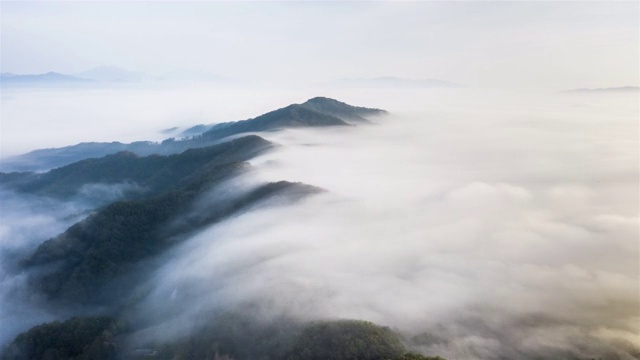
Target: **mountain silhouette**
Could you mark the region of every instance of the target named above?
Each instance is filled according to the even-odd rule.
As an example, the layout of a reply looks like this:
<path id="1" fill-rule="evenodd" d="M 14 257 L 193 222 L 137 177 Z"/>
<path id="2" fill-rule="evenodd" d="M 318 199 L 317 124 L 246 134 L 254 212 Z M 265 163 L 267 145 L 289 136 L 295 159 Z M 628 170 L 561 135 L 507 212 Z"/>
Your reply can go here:
<path id="1" fill-rule="evenodd" d="M 353 106 L 333 99 L 322 97 L 315 97 L 301 104 L 294 104 L 266 113 L 255 118 L 233 122 L 227 122 L 214 125 L 198 125 L 187 130 L 182 139 L 175 139 L 171 138 L 159 143 L 147 141 L 140 141 L 127 144 L 119 142 L 88 142 L 60 148 L 34 150 L 25 154 L 5 159 L 0 164 L 0 171 L 41 171 L 59 167 L 88 158 L 100 157 L 122 151 L 127 151 L 143 156 L 154 154 L 166 155 L 179 153 L 188 149 L 209 146 L 217 143 L 227 137 L 250 133 L 281 130 L 291 128 L 334 127 L 355 125 L 369 122 L 369 119 L 387 114 L 384 110 Z"/>

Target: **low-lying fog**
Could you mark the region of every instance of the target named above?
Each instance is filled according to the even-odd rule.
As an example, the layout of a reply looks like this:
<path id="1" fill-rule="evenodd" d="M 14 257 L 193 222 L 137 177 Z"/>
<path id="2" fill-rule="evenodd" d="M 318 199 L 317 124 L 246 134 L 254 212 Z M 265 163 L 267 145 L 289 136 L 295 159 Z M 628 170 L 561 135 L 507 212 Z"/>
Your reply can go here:
<path id="1" fill-rule="evenodd" d="M 607 99 L 561 95 L 523 99 L 467 92 L 472 98 L 414 96 L 406 113 L 400 111 L 372 126 L 345 129 L 290 131 L 265 135 L 283 147 L 253 162 L 261 179 L 301 181 L 323 187 L 330 192 L 294 206 L 253 212 L 200 233 L 157 275 L 157 294 L 149 301 L 164 314 L 179 303 L 189 325 L 198 317 L 189 310 L 257 301 L 274 314 L 288 313 L 304 319 L 331 318 L 359 318 L 385 324 L 413 334 L 427 332 L 436 339 L 422 344 L 423 350 L 450 358 L 495 358 L 572 351 L 587 357 L 602 348 L 626 354 L 632 344 L 638 345 L 638 140 L 637 107 L 632 98 Z M 391 103 L 361 100 L 358 104 L 387 106 Z"/>
<path id="2" fill-rule="evenodd" d="M 0 187 L 0 349 L 20 332 L 25 331 L 31 326 L 55 319 L 57 315 L 46 310 L 36 295 L 28 293 L 26 285 L 27 275 L 18 268 L 18 262 L 37 247 L 42 242 L 64 231 L 69 227 L 86 216 L 87 204 L 75 203 L 63 203 L 54 200 L 14 193 Z"/>
<path id="3" fill-rule="evenodd" d="M 80 94 L 78 101 L 54 105 L 56 95 L 40 94 L 52 115 L 27 108 L 32 100 L 3 94 L 3 119 L 3 152 L 25 151 L 18 144 L 28 138 L 31 149 L 41 130 L 53 129 L 52 122 L 64 121 L 68 104 L 68 121 L 87 120 L 70 132 L 61 126 L 47 146 L 90 140 L 130 140 L 135 132 L 246 118 L 321 94 L 355 105 L 384 108 L 393 114 L 376 120 L 373 125 L 323 130 L 292 130 L 260 135 L 283 146 L 251 162 L 256 168 L 250 180 L 299 181 L 325 188 L 329 192 L 296 204 L 256 210 L 202 231 L 166 257 L 167 261 L 149 282 L 155 288 L 141 307 L 149 318 L 174 314 L 148 333 L 177 331 L 197 324 L 198 313 L 259 303 L 261 317 L 284 315 L 305 319 L 342 318 L 364 319 L 392 327 L 414 338 L 413 345 L 427 353 L 454 359 L 522 358 L 531 355 L 559 354 L 568 351 L 587 357 L 605 351 L 618 353 L 622 359 L 637 358 L 640 345 L 639 270 L 639 153 L 638 94 L 519 94 L 475 89 L 389 90 L 340 90 L 319 93 L 312 91 L 201 92 L 198 96 L 176 91 L 132 96 L 118 95 L 92 110 L 91 94 Z M 27 137 L 28 128 L 14 122 L 17 114 L 38 118 L 43 127 Z M 2 226 L 11 228 L 12 207 L 3 204 Z"/>

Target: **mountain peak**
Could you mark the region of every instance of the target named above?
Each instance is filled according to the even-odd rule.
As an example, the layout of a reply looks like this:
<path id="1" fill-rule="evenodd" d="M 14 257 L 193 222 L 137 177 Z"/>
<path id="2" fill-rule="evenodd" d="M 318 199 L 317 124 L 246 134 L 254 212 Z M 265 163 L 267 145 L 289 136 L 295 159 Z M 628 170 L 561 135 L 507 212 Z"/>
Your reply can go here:
<path id="1" fill-rule="evenodd" d="M 299 106 L 315 111 L 333 116 L 347 122 L 366 123 L 370 121 L 365 117 L 386 114 L 386 111 L 379 109 L 354 106 L 348 104 L 331 98 L 318 96 L 310 99 Z"/>
<path id="2" fill-rule="evenodd" d="M 305 103 L 335 103 L 347 105 L 348 104 L 339 101 L 335 99 L 326 97 L 318 96 L 307 100 Z"/>

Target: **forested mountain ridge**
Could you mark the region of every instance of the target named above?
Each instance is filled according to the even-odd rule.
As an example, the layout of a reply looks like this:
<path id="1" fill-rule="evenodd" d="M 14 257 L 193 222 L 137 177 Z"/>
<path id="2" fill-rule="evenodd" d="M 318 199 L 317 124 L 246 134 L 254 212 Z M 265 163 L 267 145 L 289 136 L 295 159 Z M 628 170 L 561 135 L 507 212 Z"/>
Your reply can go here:
<path id="1" fill-rule="evenodd" d="M 249 132 L 258 132 L 275 130 L 287 128 L 308 127 L 347 126 L 346 122 L 335 116 L 314 110 L 309 109 L 301 105 L 294 104 L 283 108 L 275 110 L 252 119 L 226 123 L 217 124 L 201 135 L 204 138 L 219 139 L 238 134 Z"/>
<path id="2" fill-rule="evenodd" d="M 250 119 L 232 122 L 226 122 L 213 125 L 198 125 L 186 130 L 182 139 L 169 138 L 159 143 L 148 141 L 140 141 L 127 144 L 119 142 L 88 142 L 60 148 L 34 150 L 28 153 L 3 160 L 0 164 L 0 171 L 42 171 L 67 165 L 88 158 L 101 157 L 123 151 L 128 151 L 141 156 L 145 156 L 153 154 L 168 155 L 182 152 L 188 149 L 209 146 L 218 143 L 226 137 L 249 133 L 279 130 L 288 128 L 311 127 L 346 126 L 350 124 L 364 123 L 369 122 L 369 118 L 387 114 L 385 110 L 353 106 L 333 99 L 322 97 L 316 97 L 300 104 L 293 104 L 261 115 Z"/>
<path id="3" fill-rule="evenodd" d="M 236 134 L 247 132 L 257 132 L 275 130 L 287 128 L 306 127 L 348 126 L 350 122 L 370 122 L 364 117 L 383 115 L 387 112 L 383 110 L 353 106 L 333 99 L 321 97 L 315 97 L 301 104 L 293 104 L 283 108 L 275 110 L 251 119 L 214 125 L 202 134 L 202 138 L 222 138 Z"/>
<path id="4" fill-rule="evenodd" d="M 354 359 L 371 360 L 445 360 L 439 357 L 431 357 L 409 352 L 399 335 L 392 330 L 366 321 L 348 320 L 325 321 L 303 324 L 293 320 L 282 320 L 266 324 L 250 323 L 234 314 L 223 314 L 218 321 L 211 322 L 194 333 L 181 339 L 162 344 L 146 344 L 150 347 L 137 348 L 123 345 L 122 340 L 129 330 L 125 321 L 107 317 L 74 318 L 63 322 L 55 322 L 37 326 L 17 337 L 0 358 L 2 360 L 42 359 L 53 360 L 114 360 L 125 359 L 194 360 L 198 359 L 277 360 L 350 360 Z"/>
<path id="5" fill-rule="evenodd" d="M 252 135 L 204 148 L 189 149 L 181 153 L 167 156 L 153 155 L 142 157 L 130 152 L 121 152 L 100 158 L 87 159 L 44 173 L 0 173 L 0 184 L 8 188 L 39 195 L 67 198 L 76 194 L 85 186 L 93 184 L 113 185 L 127 183 L 135 186 L 130 192 L 139 196 L 156 194 L 172 188 L 209 169 L 222 164 L 248 160 L 274 146 L 273 144 L 255 135 Z"/>
<path id="6" fill-rule="evenodd" d="M 33 359 L 68 360 L 72 359 L 79 360 L 108 360 L 117 358 L 116 350 L 114 344 L 114 337 L 124 330 L 124 324 L 108 317 L 89 317 L 85 318 L 74 318 L 61 323 L 57 321 L 37 326 L 18 336 L 13 343 L 6 347 L 0 359 L 5 360 Z"/>
<path id="7" fill-rule="evenodd" d="M 16 268 L 24 275 L 28 293 L 50 309 L 78 316 L 35 326 L 19 335 L 0 354 L 1 360 L 46 359 L 100 359 L 109 360 L 154 358 L 161 359 L 275 359 L 302 360 L 325 359 L 400 360 L 435 360 L 409 352 L 399 334 L 388 328 L 361 321 L 348 320 L 308 322 L 286 318 L 261 319 L 253 317 L 251 309 L 226 308 L 202 311 L 198 323 L 185 333 L 173 338 L 136 339 L 137 334 L 170 319 L 135 320 L 138 312 L 142 311 L 150 289 L 149 280 L 167 258 L 175 254 L 172 250 L 209 226 L 259 208 L 289 204 L 324 191 L 315 186 L 292 182 L 237 181 L 239 177 L 249 177 L 253 170 L 248 161 L 278 146 L 258 136 L 243 134 L 301 127 L 350 126 L 368 121 L 366 117 L 384 114 L 383 110 L 355 107 L 327 98 L 314 98 L 302 104 L 294 104 L 247 120 L 216 125 L 199 135 L 182 140 L 169 139 L 160 144 L 140 142 L 135 144 L 136 151 L 129 151 L 126 144 L 112 143 L 120 151 L 100 157 L 83 159 L 42 173 L 28 172 L 0 173 L 0 184 L 4 188 L 27 196 L 54 198 L 58 201 L 71 203 L 90 199 L 91 214 L 50 239 L 46 239 L 19 261 Z M 120 189 L 116 196 L 99 198 L 95 193 L 111 188 Z M 97 143 L 88 153 L 93 156 L 111 148 Z M 219 241 L 215 235 L 207 238 L 209 242 Z"/>
<path id="8" fill-rule="evenodd" d="M 135 270 L 136 265 L 159 254 L 185 239 L 192 232 L 222 220 L 276 196 L 282 201 L 294 201 L 307 195 L 319 192 L 318 188 L 298 183 L 280 182 L 264 184 L 245 193 L 241 193 L 223 202 L 211 204 L 206 211 L 193 216 L 185 216 L 191 212 L 190 206 L 198 195 L 203 195 L 202 186 L 198 185 L 188 188 L 170 192 L 148 199 L 115 202 L 68 229 L 64 233 L 41 244 L 30 257 L 24 260 L 23 264 L 26 270 L 55 267 L 53 271 L 37 271 L 30 281 L 34 289 L 56 303 L 91 305 L 98 305 L 117 308 L 120 302 L 126 300 L 140 270 Z M 241 170 L 242 164 L 231 164 L 215 169 L 220 174 L 214 181 L 216 185 Z M 207 188 L 216 187 L 207 181 Z M 120 279 L 130 286 L 123 287 Z M 175 219 L 180 219 L 177 226 L 173 223 Z"/>
<path id="9" fill-rule="evenodd" d="M 248 172 L 251 167 L 245 161 L 273 147 L 273 144 L 253 134 L 206 148 L 191 149 L 179 154 L 167 156 L 154 155 L 142 157 L 129 153 L 120 153 L 102 158 L 85 160 L 42 174 L 23 174 L 7 184 L 17 189 L 34 194 L 67 198 L 76 194 L 88 184 L 119 184 L 127 181 L 136 186 L 120 200 L 107 205 L 61 234 L 44 242 L 22 262 L 25 270 L 34 270 L 30 282 L 36 291 L 57 302 L 109 305 L 127 297 L 127 291 L 114 291 L 110 285 L 119 278 L 127 277 L 140 262 L 160 254 L 182 240 L 192 232 L 231 216 L 276 196 L 282 201 L 293 201 L 321 190 L 312 186 L 290 182 L 264 183 L 245 189 L 238 188 L 226 195 L 224 200 L 212 202 L 205 208 L 200 208 L 195 216 L 192 207 L 195 201 L 236 177 Z"/>
<path id="10" fill-rule="evenodd" d="M 353 106 L 337 100 L 325 97 L 316 97 L 305 101 L 307 102 L 301 104 L 302 107 L 337 117 L 345 121 L 362 122 L 366 123 L 371 122 L 366 117 L 373 117 L 387 114 L 387 111 L 381 109 Z"/>

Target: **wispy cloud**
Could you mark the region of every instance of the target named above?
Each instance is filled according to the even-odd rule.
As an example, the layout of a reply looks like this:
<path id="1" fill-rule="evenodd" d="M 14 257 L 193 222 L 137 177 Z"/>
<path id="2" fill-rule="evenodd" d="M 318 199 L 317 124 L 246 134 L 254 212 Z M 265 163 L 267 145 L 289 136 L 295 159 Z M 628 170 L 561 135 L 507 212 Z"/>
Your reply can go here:
<path id="1" fill-rule="evenodd" d="M 293 206 L 267 209 L 246 214 L 200 233 L 169 257 L 151 282 L 153 290 L 141 307 L 152 313 L 163 314 L 170 328 L 179 332 L 195 326 L 206 312 L 258 303 L 264 314 L 276 317 L 285 314 L 301 319 L 336 318 L 361 318 L 392 326 L 413 337 L 413 345 L 428 353 L 454 358 L 497 359 L 506 356 L 526 358 L 567 355 L 589 357 L 615 354 L 628 359 L 638 346 L 638 177 L 635 110 L 604 100 L 595 109 L 575 107 L 576 98 L 555 99 L 551 97 L 520 99 L 504 96 L 471 98 L 465 107 L 457 100 L 456 112 L 445 113 L 450 104 L 443 103 L 412 116 L 398 116 L 379 121 L 379 125 L 336 131 L 289 131 L 269 136 L 284 146 L 254 162 L 260 179 L 282 178 L 303 181 L 329 189 L 330 193 Z M 608 129 L 606 144 L 601 139 L 603 128 Z"/>

